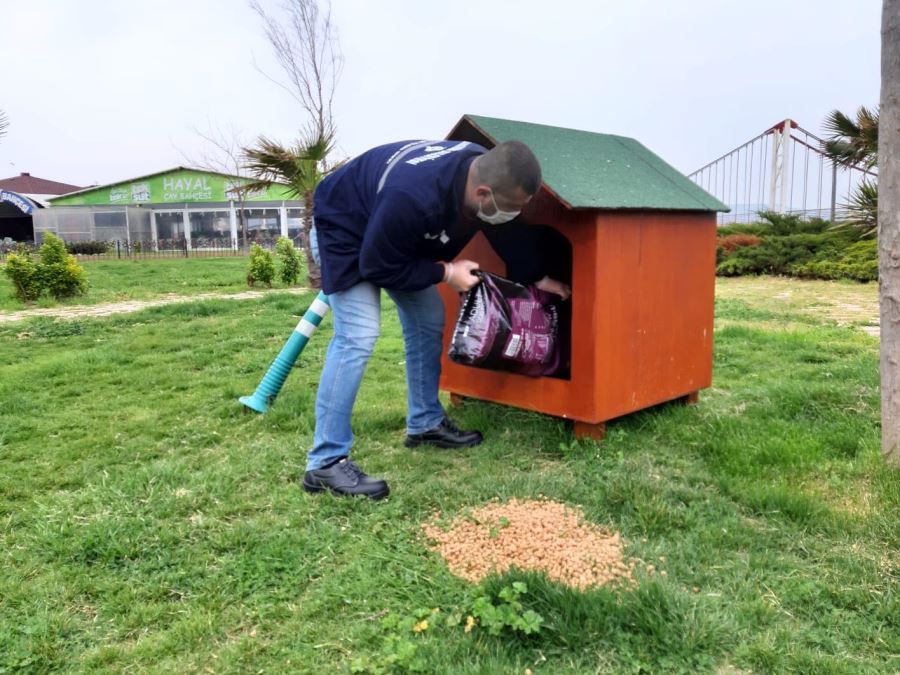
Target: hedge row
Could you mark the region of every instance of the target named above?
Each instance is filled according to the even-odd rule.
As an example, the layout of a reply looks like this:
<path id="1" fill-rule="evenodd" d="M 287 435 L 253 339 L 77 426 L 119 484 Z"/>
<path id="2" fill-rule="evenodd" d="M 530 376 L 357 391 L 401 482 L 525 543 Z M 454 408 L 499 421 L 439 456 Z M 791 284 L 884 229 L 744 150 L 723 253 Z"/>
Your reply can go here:
<path id="1" fill-rule="evenodd" d="M 761 214 L 767 220 L 763 222 L 723 227 L 718 229 L 717 272 L 720 276 L 732 276 L 770 274 L 822 279 L 849 279 L 864 282 L 875 281 L 878 277 L 877 242 L 874 238 L 864 238 L 860 231 L 849 227 L 836 227 L 833 223 L 819 219 L 802 220 L 796 216 L 783 216 L 776 214 Z"/>

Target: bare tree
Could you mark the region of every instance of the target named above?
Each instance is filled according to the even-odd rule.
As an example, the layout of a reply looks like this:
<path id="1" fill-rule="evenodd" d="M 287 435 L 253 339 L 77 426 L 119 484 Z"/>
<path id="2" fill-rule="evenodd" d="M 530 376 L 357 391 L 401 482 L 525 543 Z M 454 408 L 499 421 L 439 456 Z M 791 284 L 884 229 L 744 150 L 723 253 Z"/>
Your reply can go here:
<path id="1" fill-rule="evenodd" d="M 6 114 L 3 110 L 0 110 L 0 140 L 6 135 L 9 125 L 9 121 Z"/>
<path id="2" fill-rule="evenodd" d="M 237 206 L 238 224 L 243 250 L 247 248 L 247 222 L 245 206 L 247 198 L 254 190 L 244 165 L 244 150 L 245 142 L 240 131 L 232 127 L 224 128 L 208 123 L 206 129 L 202 130 L 192 126 L 192 131 L 206 143 L 196 156 L 182 155 L 187 163 L 194 167 L 232 176 L 234 180 L 226 191 Z"/>
<path id="3" fill-rule="evenodd" d="M 262 21 L 266 36 L 287 79 L 287 85 L 261 71 L 269 79 L 285 90 L 296 100 L 307 115 L 307 120 L 300 132 L 296 146 L 300 148 L 323 147 L 327 149 L 326 155 L 313 159 L 309 152 L 299 152 L 295 159 L 302 164 L 314 161 L 317 166 L 303 172 L 308 176 L 318 176 L 316 182 L 331 169 L 328 153 L 332 149 L 336 131 L 333 114 L 333 98 L 341 72 L 343 60 L 335 27 L 332 23 L 330 5 L 323 9 L 317 0 L 282 0 L 279 16 L 266 11 L 257 0 L 250 0 L 250 5 Z M 311 286 L 315 284 L 321 276 L 310 251 L 308 237 L 312 214 L 312 197 L 316 185 L 307 185 L 303 195 L 305 204 L 300 242 L 306 254 Z M 283 150 L 284 146 L 260 136 L 256 150 L 272 147 Z M 264 171 L 258 177 L 265 178 Z"/>
<path id="4" fill-rule="evenodd" d="M 881 62 L 881 126 L 878 139 L 879 179 L 878 226 L 881 352 L 882 452 L 888 464 L 900 467 L 900 0 L 883 0 Z"/>

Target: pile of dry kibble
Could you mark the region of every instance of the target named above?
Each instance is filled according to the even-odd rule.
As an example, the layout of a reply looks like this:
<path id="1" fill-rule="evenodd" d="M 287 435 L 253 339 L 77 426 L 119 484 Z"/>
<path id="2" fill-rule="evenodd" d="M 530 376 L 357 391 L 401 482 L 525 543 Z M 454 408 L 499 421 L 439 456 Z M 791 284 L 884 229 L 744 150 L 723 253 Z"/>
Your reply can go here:
<path id="1" fill-rule="evenodd" d="M 448 525 L 441 522 L 439 513 L 422 527 L 436 550 L 447 560 L 452 573 L 475 583 L 492 572 L 502 573 L 513 567 L 523 570 L 544 572 L 551 579 L 582 590 L 616 581 L 631 583 L 634 564 L 625 562 L 620 536 L 585 521 L 581 509 L 548 500 L 522 500 L 512 499 L 505 503 L 493 502 L 455 517 Z"/>

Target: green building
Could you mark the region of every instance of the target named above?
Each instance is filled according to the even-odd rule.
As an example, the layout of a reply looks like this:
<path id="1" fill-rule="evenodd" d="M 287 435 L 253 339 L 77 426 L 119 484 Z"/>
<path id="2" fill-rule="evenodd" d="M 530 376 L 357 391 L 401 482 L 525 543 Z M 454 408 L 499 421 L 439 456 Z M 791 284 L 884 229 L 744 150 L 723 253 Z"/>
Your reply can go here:
<path id="1" fill-rule="evenodd" d="M 179 166 L 168 170 L 106 185 L 92 187 L 47 199 L 50 207 L 33 213 L 35 241 L 40 242 L 44 232 L 52 232 L 67 241 L 119 241 L 133 245 L 137 243 L 157 249 L 205 249 L 236 248 L 242 245 L 242 222 L 245 227 L 247 243 L 271 244 L 281 235 L 297 240 L 303 225 L 303 205 L 286 185 L 274 184 L 263 190 L 248 192 L 240 188 L 250 182 L 246 178 Z"/>

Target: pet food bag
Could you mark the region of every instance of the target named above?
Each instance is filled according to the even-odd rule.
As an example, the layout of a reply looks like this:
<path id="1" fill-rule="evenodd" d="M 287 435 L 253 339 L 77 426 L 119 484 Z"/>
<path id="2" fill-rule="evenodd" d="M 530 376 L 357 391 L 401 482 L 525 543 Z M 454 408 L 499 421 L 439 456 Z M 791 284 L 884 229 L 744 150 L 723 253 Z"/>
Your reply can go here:
<path id="1" fill-rule="evenodd" d="M 483 280 L 463 295 L 461 306 L 449 349 L 449 358 L 459 364 L 494 370 L 508 371 L 535 377 L 552 374 L 559 366 L 559 314 L 556 296 L 531 286 L 522 285 L 490 273 L 476 272 Z"/>

